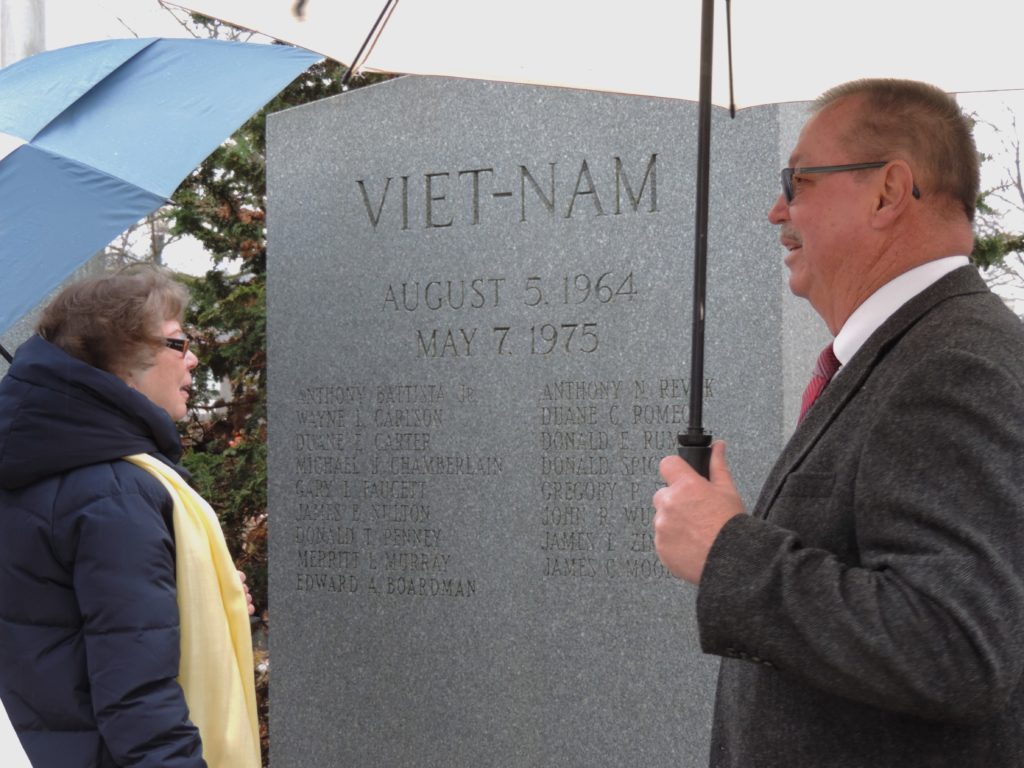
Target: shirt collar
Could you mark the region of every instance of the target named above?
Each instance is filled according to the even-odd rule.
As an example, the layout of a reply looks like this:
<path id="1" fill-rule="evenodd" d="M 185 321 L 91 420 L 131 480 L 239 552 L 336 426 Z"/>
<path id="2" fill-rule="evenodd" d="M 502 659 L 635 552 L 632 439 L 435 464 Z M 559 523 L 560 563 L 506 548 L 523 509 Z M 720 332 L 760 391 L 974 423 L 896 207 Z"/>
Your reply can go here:
<path id="1" fill-rule="evenodd" d="M 947 274 L 969 263 L 968 257 L 960 255 L 937 259 L 918 266 L 900 275 L 877 290 L 854 311 L 836 336 L 833 345 L 834 353 L 843 366 L 847 363 L 874 332 L 905 303 Z"/>

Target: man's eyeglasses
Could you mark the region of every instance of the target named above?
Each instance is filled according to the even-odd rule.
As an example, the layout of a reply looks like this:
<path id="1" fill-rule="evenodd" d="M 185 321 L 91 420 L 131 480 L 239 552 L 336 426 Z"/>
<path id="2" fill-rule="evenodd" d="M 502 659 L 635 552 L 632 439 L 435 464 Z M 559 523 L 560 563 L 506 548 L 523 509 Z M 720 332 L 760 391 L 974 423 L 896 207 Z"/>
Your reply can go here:
<path id="1" fill-rule="evenodd" d="M 164 344 L 171 349 L 181 353 L 182 357 L 185 357 L 188 353 L 191 342 L 191 338 L 187 336 L 183 338 L 173 338 L 169 337 L 163 339 Z"/>
<path id="2" fill-rule="evenodd" d="M 810 167 L 796 167 L 782 168 L 781 177 L 783 192 L 787 204 L 792 203 L 794 198 L 793 179 L 794 175 L 821 174 L 872 169 L 884 167 L 889 161 L 872 162 Z M 915 182 L 911 191 L 915 199 L 920 199 L 920 192 Z"/>

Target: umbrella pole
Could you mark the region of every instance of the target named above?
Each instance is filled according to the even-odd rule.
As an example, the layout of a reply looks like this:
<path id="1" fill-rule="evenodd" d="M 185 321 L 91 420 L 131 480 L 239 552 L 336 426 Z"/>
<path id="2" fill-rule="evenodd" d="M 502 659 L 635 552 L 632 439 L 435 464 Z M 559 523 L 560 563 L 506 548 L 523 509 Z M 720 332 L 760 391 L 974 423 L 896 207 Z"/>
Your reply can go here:
<path id="1" fill-rule="evenodd" d="M 359 50 L 341 79 L 340 84 L 343 92 L 348 90 L 351 79 L 358 71 L 362 64 L 364 56 L 376 41 L 390 19 L 398 0 L 386 0 L 384 5 L 378 17 Z"/>
<path id="2" fill-rule="evenodd" d="M 693 311 L 691 351 L 691 375 L 689 421 L 687 433 L 678 435 L 678 454 L 692 467 L 707 479 L 709 472 L 711 435 L 703 431 L 702 420 L 704 366 L 704 339 L 710 166 L 712 57 L 714 24 L 714 0 L 702 0 L 699 98 L 698 107 L 698 139 L 694 267 Z"/>
<path id="3" fill-rule="evenodd" d="M 4 346 L 0 343 L 0 355 L 9 363 L 13 363 L 13 357 Z"/>

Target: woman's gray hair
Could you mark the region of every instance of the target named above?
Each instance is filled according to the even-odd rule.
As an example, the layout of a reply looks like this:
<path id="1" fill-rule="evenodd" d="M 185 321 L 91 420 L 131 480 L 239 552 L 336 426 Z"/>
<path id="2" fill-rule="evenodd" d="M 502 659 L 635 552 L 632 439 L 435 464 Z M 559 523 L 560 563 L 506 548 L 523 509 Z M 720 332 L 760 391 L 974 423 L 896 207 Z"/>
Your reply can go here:
<path id="1" fill-rule="evenodd" d="M 65 287 L 42 312 L 36 330 L 41 336 L 67 353 L 95 367 L 123 377 L 130 371 L 151 366 L 163 342 L 161 327 L 165 321 L 175 319 L 182 321 L 189 299 L 188 289 L 173 279 L 169 271 L 158 266 L 130 267 L 116 273 L 87 278 Z"/>

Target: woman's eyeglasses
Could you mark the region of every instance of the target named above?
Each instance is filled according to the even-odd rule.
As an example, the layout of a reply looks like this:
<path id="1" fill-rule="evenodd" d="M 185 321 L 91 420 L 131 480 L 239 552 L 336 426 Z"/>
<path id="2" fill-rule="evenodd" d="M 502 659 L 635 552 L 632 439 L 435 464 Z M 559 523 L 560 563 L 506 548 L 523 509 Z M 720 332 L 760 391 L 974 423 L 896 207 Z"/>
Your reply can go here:
<path id="1" fill-rule="evenodd" d="M 168 337 L 163 339 L 164 344 L 171 349 L 181 353 L 182 357 L 185 357 L 188 353 L 191 342 L 191 338 L 187 336 L 183 338 L 174 338 Z"/>

